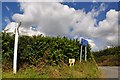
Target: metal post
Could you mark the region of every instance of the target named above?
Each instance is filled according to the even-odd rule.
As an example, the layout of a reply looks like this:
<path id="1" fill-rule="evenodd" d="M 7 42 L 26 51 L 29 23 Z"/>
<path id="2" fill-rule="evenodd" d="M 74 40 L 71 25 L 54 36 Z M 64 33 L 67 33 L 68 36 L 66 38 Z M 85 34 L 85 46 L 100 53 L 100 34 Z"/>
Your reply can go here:
<path id="1" fill-rule="evenodd" d="M 85 62 L 87 59 L 87 47 L 85 45 Z"/>
<path id="2" fill-rule="evenodd" d="M 82 46 L 81 44 L 81 48 L 80 57 L 80 62 L 81 64 L 82 56 Z"/>

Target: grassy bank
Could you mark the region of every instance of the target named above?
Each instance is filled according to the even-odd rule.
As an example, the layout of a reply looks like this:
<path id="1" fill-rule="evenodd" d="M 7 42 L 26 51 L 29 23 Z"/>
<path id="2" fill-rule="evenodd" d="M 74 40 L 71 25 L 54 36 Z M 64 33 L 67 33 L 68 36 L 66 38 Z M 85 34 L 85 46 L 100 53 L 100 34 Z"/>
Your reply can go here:
<path id="1" fill-rule="evenodd" d="M 13 74 L 11 69 L 11 71 L 4 71 L 2 76 L 4 77 L 2 78 L 98 78 L 100 75 L 99 69 L 98 71 L 96 64 L 95 66 L 95 63 L 91 62 L 85 62 L 80 64 L 78 63 L 76 63 L 75 66 L 71 66 L 71 67 L 67 65 L 59 66 L 45 66 L 41 68 L 33 66 L 27 66 L 26 68 L 22 68 L 18 71 L 16 75 Z"/>

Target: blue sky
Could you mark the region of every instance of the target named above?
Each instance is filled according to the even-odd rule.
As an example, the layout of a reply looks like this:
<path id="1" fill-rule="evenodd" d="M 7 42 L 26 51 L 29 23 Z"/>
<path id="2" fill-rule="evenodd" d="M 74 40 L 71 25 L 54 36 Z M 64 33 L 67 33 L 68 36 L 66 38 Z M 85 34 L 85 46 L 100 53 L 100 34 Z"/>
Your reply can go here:
<path id="1" fill-rule="evenodd" d="M 72 3 L 74 2 L 68 2 L 70 3 L 67 2 L 62 4 L 67 5 L 70 7 L 72 7 L 76 9 L 76 10 L 83 9 L 84 9 L 86 13 L 90 12 L 94 7 L 98 10 L 100 5 L 103 3 L 101 2 L 96 3 L 90 2 L 76 2 Z M 119 11 L 120 9 L 118 8 L 118 4 L 120 3 L 116 2 L 105 2 L 106 9 L 104 10 L 106 11 L 101 12 L 101 14 L 96 17 L 98 21 L 98 22 L 103 20 L 106 18 L 105 14 L 106 16 L 106 12 L 107 12 L 111 9 L 116 9 L 114 10 Z"/>
<path id="2" fill-rule="evenodd" d="M 11 22 L 15 20 L 12 19 L 12 16 L 16 13 L 23 13 L 20 11 L 20 7 L 18 2 L 3 2 L 2 5 L 2 29 L 4 29 L 8 23 L 5 21 L 5 18 L 8 18 Z M 8 11 L 8 9 L 9 9 L 9 10 Z"/>
<path id="3" fill-rule="evenodd" d="M 112 12 L 116 12 L 120 11 L 119 7 L 118 9 L 118 4 L 120 3 L 116 2 L 93 2 L 95 3 L 91 2 L 65 2 L 60 4 L 66 5 L 70 8 L 74 8 L 76 11 L 81 10 L 85 10 L 82 12 L 86 12 L 84 13 L 86 14 L 90 12 L 94 9 L 97 10 L 95 11 L 100 13 L 96 16 L 94 16 L 94 20 L 95 19 L 97 24 L 95 25 L 98 25 L 100 21 L 104 24 L 104 22 L 102 22 L 103 20 L 106 21 L 107 24 L 108 20 L 107 18 L 106 20 L 106 16 L 109 11 L 113 9 L 114 10 L 116 11 L 111 11 L 112 14 Z M 20 3 L 18 2 L 2 2 L 2 29 L 3 29 L 9 24 L 12 22 L 14 22 L 16 21 L 12 19 L 13 15 L 17 13 L 19 14 L 23 14 L 24 12 L 24 10 L 21 10 L 20 7 Z M 88 39 L 92 39 L 90 40 L 94 41 L 95 45 L 99 48 L 101 49 L 106 46 L 108 46 L 108 45 L 108 41 L 105 41 L 103 38 L 105 37 L 100 38 L 102 37 L 99 37 L 100 34 L 103 34 L 102 30 L 101 33 L 97 34 L 98 37 L 88 37 L 86 38 Z M 87 33 L 87 37 L 90 33 L 80 32 L 81 30 L 79 32 L 81 33 L 76 33 L 78 38 L 81 37 L 85 37 Z M 108 32 L 107 35 L 105 34 L 106 39 L 107 37 L 111 37 L 108 35 L 111 35 L 112 37 L 113 33 L 112 35 L 108 33 L 110 33 L 111 32 L 106 30 L 105 33 Z M 69 38 L 71 38 L 75 37 L 75 35 L 68 35 Z M 73 31 L 74 29 L 70 27 L 70 31 Z M 101 6 L 104 9 L 106 10 L 101 10 L 100 12 Z M 86 25 L 88 22 L 90 21 L 86 21 Z M 114 40 L 112 38 L 112 40 L 114 44 Z M 46 32 L 46 34 L 50 34 L 48 33 Z M 31 15 L 34 16 L 36 15 Z M 84 34 L 79 34 L 82 33 Z M 81 24 L 83 24 L 82 22 Z M 34 25 L 36 25 L 35 23 Z M 51 32 L 53 32 L 52 30 Z M 106 44 L 105 42 L 106 42 L 107 42 Z M 58 21 L 59 23 L 59 20 Z M 55 32 L 56 34 L 56 31 Z"/>
<path id="4" fill-rule="evenodd" d="M 6 27 L 7 23 L 6 21 L 5 23 L 5 18 L 9 18 L 11 22 L 15 20 L 12 19 L 12 17 L 15 13 L 19 13 L 22 14 L 23 13 L 20 9 L 20 4 L 17 2 L 3 2 L 2 5 L 2 29 L 4 29 Z M 77 10 L 82 9 L 84 9 L 86 13 L 90 12 L 93 8 L 94 7 L 96 7 L 96 9 L 99 9 L 99 7 L 102 2 L 95 3 L 91 2 L 66 2 L 61 4 L 68 5 L 70 7 L 71 7 Z M 101 21 L 107 17 L 105 16 L 107 11 L 111 10 L 109 9 L 114 9 L 118 11 L 120 10 L 118 7 L 118 4 L 120 3 L 116 2 L 105 2 L 106 9 L 104 10 L 106 11 L 101 12 L 101 14 L 100 15 L 96 17 L 99 23 L 99 21 Z M 8 6 L 9 10 L 7 8 Z"/>
<path id="5" fill-rule="evenodd" d="M 2 21 L 2 15 L 1 17 L 2 13 L 2 4 L 0 2 L 0 20 L 1 18 L 0 23 L 2 23 L 1 19 Z M 3 25 L 1 24 L 0 24 L 1 27 Z M 0 30 L 1 31 L 2 31 L 2 27 Z"/>

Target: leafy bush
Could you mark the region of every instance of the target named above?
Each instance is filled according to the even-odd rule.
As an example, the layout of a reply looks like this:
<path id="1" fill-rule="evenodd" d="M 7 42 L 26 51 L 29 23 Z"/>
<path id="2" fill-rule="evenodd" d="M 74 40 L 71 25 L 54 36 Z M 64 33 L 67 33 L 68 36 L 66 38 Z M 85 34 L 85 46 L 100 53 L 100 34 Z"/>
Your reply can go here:
<path id="1" fill-rule="evenodd" d="M 19 36 L 18 51 L 18 62 L 19 66 L 25 63 L 29 64 L 30 65 L 35 65 L 39 64 L 40 61 L 44 61 L 47 64 L 54 65 L 52 64 L 58 65 L 62 62 L 64 63 L 68 63 L 68 59 L 71 58 L 76 58 L 74 59 L 79 60 L 79 56 L 80 48 L 81 45 L 78 39 L 69 39 L 66 37 L 62 37 L 62 38 L 58 36 L 56 37 L 51 37 L 47 36 L 45 37 L 41 35 L 37 35 L 39 36 Z M 11 66 L 13 61 L 14 45 L 14 35 L 9 33 L 1 33 L 2 35 L 2 53 L 3 61 L 3 65 L 6 65 L 6 62 L 11 64 Z M 88 53 L 88 56 L 87 56 L 90 60 L 91 56 L 90 50 L 91 50 L 90 46 L 89 45 L 87 49 Z M 84 58 L 84 55 L 83 56 Z"/>

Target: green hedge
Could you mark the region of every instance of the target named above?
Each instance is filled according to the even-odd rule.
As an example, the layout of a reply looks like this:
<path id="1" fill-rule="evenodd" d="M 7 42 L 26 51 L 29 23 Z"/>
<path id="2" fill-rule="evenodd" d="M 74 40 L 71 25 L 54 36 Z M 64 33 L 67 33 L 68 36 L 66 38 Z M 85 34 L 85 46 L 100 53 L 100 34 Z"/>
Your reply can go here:
<path id="1" fill-rule="evenodd" d="M 27 36 L 19 36 L 19 41 L 18 45 L 19 43 L 18 50 L 18 59 L 19 65 L 21 65 L 25 63 L 32 65 L 34 65 L 38 64 L 40 60 L 44 61 L 46 63 L 51 65 L 56 64 L 57 64 L 57 65 L 62 62 L 67 63 L 68 63 L 68 59 L 71 58 L 76 58 L 74 59 L 79 60 L 79 53 L 81 44 L 80 43 L 78 39 L 69 39 L 66 37 L 62 37 L 62 38 L 58 36 L 56 37 L 51 37 L 47 36 L 45 37 L 41 35 L 37 35 L 39 36 L 31 36 L 33 37 Z M 10 64 L 12 65 L 13 60 L 14 46 L 14 35 L 13 35 L 9 33 L 1 33 L 2 35 L 2 51 L 3 65 Z M 88 52 L 88 56 L 87 56 L 90 60 L 90 50 L 91 50 L 90 46 L 88 46 L 87 50 Z M 83 56 L 84 58 L 84 55 Z"/>
<path id="2" fill-rule="evenodd" d="M 114 46 L 116 47 L 109 48 L 102 50 L 101 50 L 97 52 L 93 52 L 94 56 L 97 58 L 99 58 L 101 56 L 113 55 L 117 55 L 120 54 L 120 46 Z"/>

